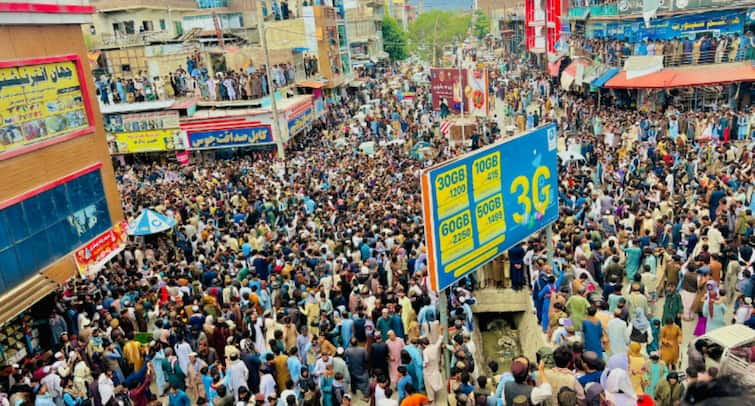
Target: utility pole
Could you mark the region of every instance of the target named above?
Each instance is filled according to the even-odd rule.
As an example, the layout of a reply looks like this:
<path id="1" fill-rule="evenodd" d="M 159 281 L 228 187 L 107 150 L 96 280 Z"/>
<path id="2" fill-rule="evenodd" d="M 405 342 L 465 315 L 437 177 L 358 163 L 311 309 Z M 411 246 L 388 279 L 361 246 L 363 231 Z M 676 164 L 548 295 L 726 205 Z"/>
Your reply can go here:
<path id="1" fill-rule="evenodd" d="M 281 138 L 281 132 L 279 126 L 279 116 L 276 98 L 277 91 L 275 89 L 271 71 L 271 66 L 269 49 L 267 43 L 267 32 L 264 17 L 262 13 L 262 7 L 257 7 L 258 27 L 261 42 L 264 52 L 266 68 L 266 76 L 270 92 L 273 121 L 272 125 L 273 133 L 273 137 L 276 145 L 279 159 L 285 159 L 285 150 L 283 142 Z"/>
<path id="2" fill-rule="evenodd" d="M 436 19 L 434 26 L 433 32 L 432 51 L 432 62 L 430 62 L 434 65 L 437 64 L 436 53 L 436 44 L 437 30 L 437 26 L 439 22 L 439 16 L 437 16 Z"/>

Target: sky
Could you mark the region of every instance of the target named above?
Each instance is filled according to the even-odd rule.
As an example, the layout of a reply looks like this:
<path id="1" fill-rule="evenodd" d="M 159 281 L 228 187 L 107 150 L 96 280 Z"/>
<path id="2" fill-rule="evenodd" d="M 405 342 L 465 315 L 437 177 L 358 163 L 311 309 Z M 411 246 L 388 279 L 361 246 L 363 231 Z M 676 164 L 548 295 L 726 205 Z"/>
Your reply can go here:
<path id="1" fill-rule="evenodd" d="M 424 6 L 425 10 L 436 9 L 447 9 L 445 10 L 454 9 L 469 9 L 472 7 L 474 0 L 424 0 Z M 417 5 L 417 0 L 410 0 L 409 3 L 415 6 Z"/>

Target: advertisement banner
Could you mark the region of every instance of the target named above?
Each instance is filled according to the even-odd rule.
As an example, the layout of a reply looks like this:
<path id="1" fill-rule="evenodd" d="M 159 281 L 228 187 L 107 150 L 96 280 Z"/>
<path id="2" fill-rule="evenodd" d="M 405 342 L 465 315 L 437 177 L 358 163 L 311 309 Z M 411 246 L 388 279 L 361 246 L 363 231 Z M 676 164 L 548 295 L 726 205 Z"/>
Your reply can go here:
<path id="1" fill-rule="evenodd" d="M 0 155 L 9 151 L 52 139 L 82 132 L 92 126 L 87 103 L 85 99 L 86 90 L 79 79 L 78 60 L 69 59 L 50 63 L 26 64 L 22 61 L 18 62 L 18 66 L 14 66 L 15 62 L 0 62 L 0 115 L 2 119 L 0 126 Z"/>
<path id="2" fill-rule="evenodd" d="M 469 114 L 480 117 L 486 117 L 488 113 L 488 94 L 487 69 L 484 68 L 480 69 L 468 69 L 468 85 L 466 95 L 469 102 Z"/>
<path id="3" fill-rule="evenodd" d="M 311 107 L 300 112 L 300 113 L 289 119 L 288 123 L 289 137 L 297 134 L 311 124 L 315 117 L 313 108 Z"/>
<path id="4" fill-rule="evenodd" d="M 188 132 L 189 149 L 194 150 L 237 147 L 269 144 L 274 142 L 273 139 L 272 130 L 270 125 L 259 125 L 250 127 L 224 130 Z"/>
<path id="5" fill-rule="evenodd" d="M 166 129 L 176 129 L 180 127 L 178 110 L 172 110 L 170 111 L 164 111 L 144 113 L 128 114 L 110 114 L 104 115 L 104 125 L 105 131 L 109 133 L 132 132 Z"/>
<path id="6" fill-rule="evenodd" d="M 660 0 L 656 14 L 666 12 L 677 12 L 698 9 L 715 8 L 724 6 L 729 7 L 740 5 L 747 6 L 752 1 L 744 0 Z M 632 15 L 641 16 L 643 11 L 643 2 L 646 0 L 620 0 L 618 3 L 618 10 L 620 14 L 625 16 Z"/>
<path id="7" fill-rule="evenodd" d="M 185 149 L 183 139 L 179 135 L 179 130 L 154 130 L 150 131 L 128 132 L 114 134 L 114 142 L 110 142 L 111 154 L 120 154 L 152 152 L 180 150 Z"/>
<path id="8" fill-rule="evenodd" d="M 638 42 L 644 40 L 665 40 L 681 38 L 690 38 L 694 39 L 697 34 L 710 33 L 716 36 L 725 34 L 742 33 L 747 13 L 743 10 L 728 10 L 686 15 L 652 20 L 647 27 L 642 20 L 621 21 L 606 23 L 605 35 L 607 38 Z M 593 31 L 593 35 L 597 38 L 599 31 Z"/>
<path id="9" fill-rule="evenodd" d="M 185 166 L 189 164 L 190 158 L 190 152 L 188 151 L 177 151 L 176 154 L 176 160 L 183 166 Z"/>
<path id="10" fill-rule="evenodd" d="M 80 276 L 84 278 L 91 278 L 111 259 L 121 251 L 125 247 L 127 239 L 126 230 L 128 223 L 125 219 L 74 252 L 74 259 Z"/>
<path id="11" fill-rule="evenodd" d="M 466 69 L 446 68 L 431 68 L 431 86 L 433 110 L 437 111 L 441 111 L 441 103 L 445 100 L 451 113 L 456 114 L 460 113 L 461 103 L 464 96 L 463 90 L 467 87 Z M 464 101 L 465 106 L 469 105 Z"/>
<path id="12" fill-rule="evenodd" d="M 535 129 L 518 137 L 473 152 L 426 170 L 421 176 L 423 209 L 426 238 L 428 245 L 428 261 L 432 290 L 439 292 L 453 285 L 456 281 L 481 267 L 515 245 L 554 222 L 559 217 L 557 150 L 558 139 L 555 124 Z"/>
<path id="13" fill-rule="evenodd" d="M 317 118 L 321 117 L 324 113 L 325 111 L 325 107 L 324 102 L 322 98 L 319 98 L 314 101 L 315 115 L 316 119 Z"/>

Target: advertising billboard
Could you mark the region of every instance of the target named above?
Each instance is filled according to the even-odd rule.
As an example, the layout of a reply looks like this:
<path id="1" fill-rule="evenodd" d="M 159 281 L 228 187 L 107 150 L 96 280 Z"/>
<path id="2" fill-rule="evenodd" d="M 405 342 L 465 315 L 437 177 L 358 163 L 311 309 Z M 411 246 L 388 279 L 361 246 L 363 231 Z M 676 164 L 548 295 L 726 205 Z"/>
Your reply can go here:
<path id="1" fill-rule="evenodd" d="M 440 111 L 443 98 L 447 101 L 450 112 L 454 114 L 460 113 L 462 99 L 464 96 L 464 90 L 467 86 L 467 80 L 466 69 L 448 68 L 431 68 L 431 87 L 433 110 Z M 464 99 L 465 111 L 468 105 Z"/>
<path id="2" fill-rule="evenodd" d="M 426 170 L 421 179 L 425 229 L 428 246 L 428 263 L 433 291 L 441 291 L 495 258 L 506 250 L 555 221 L 559 214 L 558 202 L 557 131 L 554 124 L 536 129 L 517 137 L 473 152 Z"/>

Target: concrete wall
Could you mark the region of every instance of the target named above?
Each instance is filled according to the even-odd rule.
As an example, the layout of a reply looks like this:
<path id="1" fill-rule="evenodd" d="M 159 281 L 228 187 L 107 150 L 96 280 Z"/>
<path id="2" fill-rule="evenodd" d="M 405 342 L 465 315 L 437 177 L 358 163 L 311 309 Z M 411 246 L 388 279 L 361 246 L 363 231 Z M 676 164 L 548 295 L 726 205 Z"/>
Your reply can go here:
<path id="1" fill-rule="evenodd" d="M 304 18 L 287 20 L 266 22 L 267 42 L 270 50 L 289 50 L 293 48 L 308 48 L 307 34 Z"/>

